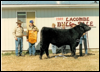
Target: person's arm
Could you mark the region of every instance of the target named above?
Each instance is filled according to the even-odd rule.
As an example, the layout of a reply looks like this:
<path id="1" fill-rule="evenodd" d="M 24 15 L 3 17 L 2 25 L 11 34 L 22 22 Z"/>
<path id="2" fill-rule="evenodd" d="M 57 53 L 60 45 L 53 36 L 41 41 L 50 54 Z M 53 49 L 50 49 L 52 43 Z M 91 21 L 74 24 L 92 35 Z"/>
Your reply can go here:
<path id="1" fill-rule="evenodd" d="M 83 33 L 83 35 L 81 36 L 83 36 L 87 33 Z"/>
<path id="2" fill-rule="evenodd" d="M 16 33 L 16 29 L 15 27 L 12 33 L 15 39 L 16 40 L 17 40 Z"/>
<path id="3" fill-rule="evenodd" d="M 84 36 L 86 33 L 83 33 Z"/>
<path id="4" fill-rule="evenodd" d="M 28 42 L 28 28 L 26 32 L 27 34 L 26 38 Z"/>
<path id="5" fill-rule="evenodd" d="M 39 29 L 36 27 L 34 27 L 34 30 L 38 32 L 39 32 Z"/>
<path id="6" fill-rule="evenodd" d="M 22 34 L 24 32 L 24 28 L 22 26 Z"/>

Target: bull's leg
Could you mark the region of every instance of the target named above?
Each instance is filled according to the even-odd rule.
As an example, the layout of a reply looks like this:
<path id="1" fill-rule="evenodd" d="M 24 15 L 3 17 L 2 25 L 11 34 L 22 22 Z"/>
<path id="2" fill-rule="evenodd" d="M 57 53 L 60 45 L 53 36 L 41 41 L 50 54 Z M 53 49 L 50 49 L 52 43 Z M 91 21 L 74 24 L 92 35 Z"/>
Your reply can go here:
<path id="1" fill-rule="evenodd" d="M 45 48 L 45 51 L 48 58 L 50 58 L 49 53 L 49 49 L 48 51 L 49 44 L 47 44 Z"/>
<path id="2" fill-rule="evenodd" d="M 40 50 L 40 59 L 42 59 L 42 54 L 43 56 L 44 51 L 41 47 Z"/>
<path id="3" fill-rule="evenodd" d="M 42 56 L 44 52 L 45 51 L 48 58 L 49 58 L 48 48 L 49 44 L 44 42 L 42 43 L 41 41 L 40 48 L 40 59 L 42 59 Z"/>
<path id="4" fill-rule="evenodd" d="M 76 59 L 77 58 L 76 53 L 76 47 L 73 47 L 72 51 L 73 53 L 73 57 Z"/>
<path id="5" fill-rule="evenodd" d="M 70 45 L 71 55 L 72 56 L 73 56 L 72 47 Z"/>
<path id="6" fill-rule="evenodd" d="M 76 59 L 77 58 L 76 55 L 76 48 L 74 44 L 70 46 L 71 48 L 71 52 L 72 56 Z"/>
<path id="7" fill-rule="evenodd" d="M 43 40 L 41 40 L 40 43 L 40 57 L 38 58 L 42 59 L 42 56 L 44 52 L 44 45 L 45 47 Z"/>
<path id="8" fill-rule="evenodd" d="M 47 48 L 45 51 L 48 58 L 50 58 L 49 53 Z"/>
<path id="9" fill-rule="evenodd" d="M 71 54 L 71 56 L 74 56 L 74 54 L 72 46 L 70 46 Z"/>

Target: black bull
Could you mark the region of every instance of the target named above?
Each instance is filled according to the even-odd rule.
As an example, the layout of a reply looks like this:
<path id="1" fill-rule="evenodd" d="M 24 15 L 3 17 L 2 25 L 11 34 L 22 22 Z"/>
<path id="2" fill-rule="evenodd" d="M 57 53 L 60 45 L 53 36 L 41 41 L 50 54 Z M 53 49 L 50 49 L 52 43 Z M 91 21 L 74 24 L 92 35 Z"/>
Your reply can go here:
<path id="1" fill-rule="evenodd" d="M 72 56 L 74 56 L 75 59 L 76 57 L 75 52 L 77 45 L 78 47 L 79 41 L 76 40 L 80 40 L 80 38 L 83 34 L 84 33 L 90 30 L 91 28 L 85 24 L 83 23 L 79 23 L 81 24 L 77 25 L 74 27 L 70 29 L 58 29 L 54 28 L 44 27 L 41 29 L 41 33 L 40 36 L 41 34 L 40 41 L 40 59 L 42 59 L 42 56 L 44 52 L 45 51 L 48 58 L 49 58 L 49 54 L 48 49 L 50 43 L 51 43 L 57 46 L 57 47 L 61 47 L 63 45 L 70 45 L 70 48 Z"/>

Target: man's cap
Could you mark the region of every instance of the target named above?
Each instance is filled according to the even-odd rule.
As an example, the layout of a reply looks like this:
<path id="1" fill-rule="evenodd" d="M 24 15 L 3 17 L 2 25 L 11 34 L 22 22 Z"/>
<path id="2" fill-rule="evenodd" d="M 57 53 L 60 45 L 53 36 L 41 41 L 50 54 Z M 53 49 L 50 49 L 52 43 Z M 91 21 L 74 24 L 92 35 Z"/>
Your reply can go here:
<path id="1" fill-rule="evenodd" d="M 32 20 L 30 20 L 30 23 L 34 23 L 34 21 Z"/>

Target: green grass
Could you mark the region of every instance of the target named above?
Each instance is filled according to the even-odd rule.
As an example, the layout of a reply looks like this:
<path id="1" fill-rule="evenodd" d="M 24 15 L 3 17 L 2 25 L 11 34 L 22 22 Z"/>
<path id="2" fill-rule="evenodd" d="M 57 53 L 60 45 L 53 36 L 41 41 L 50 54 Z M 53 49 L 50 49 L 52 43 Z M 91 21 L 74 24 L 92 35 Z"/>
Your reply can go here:
<path id="1" fill-rule="evenodd" d="M 13 55 L 15 55 L 15 52 L 13 51 L 10 52 L 2 53 L 2 56 Z"/>
<path id="2" fill-rule="evenodd" d="M 2 52 L 2 56 L 9 55 L 11 55 L 11 53 L 5 53 L 3 54 Z"/>
<path id="3" fill-rule="evenodd" d="M 11 52 L 2 53 L 2 57 L 3 56 L 15 55 L 15 51 L 11 51 Z M 23 51 L 22 54 L 26 55 L 30 54 L 29 53 L 28 49 L 27 51 Z M 36 53 L 34 54 L 39 55 L 40 53 L 40 51 L 36 51 Z M 52 54 L 52 50 L 49 50 L 49 54 Z M 89 49 L 88 48 L 88 52 L 91 52 L 93 50 Z M 57 53 L 61 53 L 61 50 L 58 50 Z M 45 55 L 45 52 L 44 53 Z M 66 53 L 67 53 L 67 52 L 66 51 Z"/>
<path id="4" fill-rule="evenodd" d="M 2 53 L 2 57 L 3 56 L 15 55 L 15 51 L 11 51 L 11 52 Z M 27 51 L 23 51 L 22 54 L 27 55 L 30 53 Z M 38 51 L 37 50 L 35 54 L 38 55 L 41 53 Z M 52 52 L 52 50 L 49 50 L 49 54 L 53 53 Z M 44 53 L 45 55 L 45 52 Z"/>

